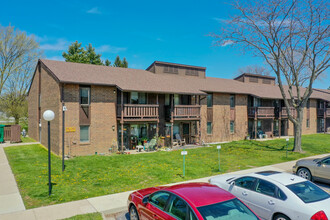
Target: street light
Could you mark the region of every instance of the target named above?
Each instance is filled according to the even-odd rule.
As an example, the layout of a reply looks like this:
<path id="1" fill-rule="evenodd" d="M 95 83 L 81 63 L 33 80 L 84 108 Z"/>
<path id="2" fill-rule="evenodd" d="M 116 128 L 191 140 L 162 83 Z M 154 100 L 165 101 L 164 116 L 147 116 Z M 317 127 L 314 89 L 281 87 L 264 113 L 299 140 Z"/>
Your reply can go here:
<path id="1" fill-rule="evenodd" d="M 48 168 L 49 190 L 49 197 L 51 194 L 52 189 L 51 178 L 51 155 L 50 138 L 50 121 L 52 121 L 53 120 L 55 116 L 54 112 L 50 110 L 46 110 L 43 114 L 43 118 L 48 122 Z"/>
<path id="2" fill-rule="evenodd" d="M 287 159 L 288 151 L 288 146 L 289 138 L 286 138 L 286 144 L 287 142 L 286 149 L 286 157 Z"/>

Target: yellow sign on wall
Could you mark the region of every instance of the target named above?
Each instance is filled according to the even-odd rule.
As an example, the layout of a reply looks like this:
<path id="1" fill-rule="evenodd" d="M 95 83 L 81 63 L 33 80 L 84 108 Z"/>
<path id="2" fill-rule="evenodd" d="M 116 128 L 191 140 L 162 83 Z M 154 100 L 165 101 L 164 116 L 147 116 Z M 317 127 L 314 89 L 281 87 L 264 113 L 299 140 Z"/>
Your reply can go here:
<path id="1" fill-rule="evenodd" d="M 76 128 L 74 127 L 66 127 L 66 132 L 75 132 L 76 130 Z"/>

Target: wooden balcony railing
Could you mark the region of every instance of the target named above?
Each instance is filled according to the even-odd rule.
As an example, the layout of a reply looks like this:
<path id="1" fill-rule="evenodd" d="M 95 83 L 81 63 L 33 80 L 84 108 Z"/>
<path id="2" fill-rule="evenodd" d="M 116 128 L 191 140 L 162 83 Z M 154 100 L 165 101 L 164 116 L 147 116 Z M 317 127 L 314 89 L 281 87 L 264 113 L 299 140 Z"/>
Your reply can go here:
<path id="1" fill-rule="evenodd" d="M 271 118 L 275 117 L 275 107 L 249 107 L 248 110 L 248 115 L 249 117 L 258 118 Z"/>
<path id="2" fill-rule="evenodd" d="M 288 113 L 286 107 L 282 107 L 281 113 L 281 117 L 284 118 L 288 118 Z M 295 118 L 297 114 L 296 109 L 294 107 L 290 107 L 290 111 L 291 115 Z"/>
<path id="3" fill-rule="evenodd" d="M 201 106 L 199 105 L 176 105 L 174 106 L 173 117 L 175 119 L 199 119 L 200 117 L 200 110 Z"/>
<path id="4" fill-rule="evenodd" d="M 130 120 L 128 119 L 135 120 L 157 120 L 159 116 L 159 105 L 151 104 L 125 104 L 124 103 L 123 116 L 124 121 L 125 119 Z M 117 117 L 120 118 L 121 118 L 121 105 L 117 105 Z"/>
<path id="5" fill-rule="evenodd" d="M 326 117 L 330 117 L 330 108 L 322 109 L 324 108 L 318 108 L 317 111 L 317 116 L 320 117 L 324 117 L 324 112 Z"/>

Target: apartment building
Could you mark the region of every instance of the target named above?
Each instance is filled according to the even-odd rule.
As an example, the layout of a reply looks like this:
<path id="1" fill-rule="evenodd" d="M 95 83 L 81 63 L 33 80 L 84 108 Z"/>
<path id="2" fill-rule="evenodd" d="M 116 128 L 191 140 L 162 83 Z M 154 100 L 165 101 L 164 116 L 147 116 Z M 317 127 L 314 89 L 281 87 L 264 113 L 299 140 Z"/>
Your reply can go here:
<path id="1" fill-rule="evenodd" d="M 63 145 L 66 155 L 74 156 L 96 154 L 107 154 L 115 150 L 132 149 L 141 142 L 156 137 L 163 137 L 166 146 L 171 146 L 177 137 L 185 139 L 187 144 L 197 144 L 224 141 L 241 140 L 247 137 L 253 138 L 293 135 L 293 125 L 288 119 L 280 91 L 273 77 L 250 74 L 244 74 L 234 79 L 227 79 L 207 77 L 205 67 L 155 61 L 146 70 L 125 68 L 121 68 L 47 60 L 42 59 L 38 62 L 28 95 L 29 119 L 29 135 L 47 146 L 47 122 L 41 117 L 44 111 L 49 109 L 55 112 L 55 118 L 51 123 L 51 148 L 54 153 L 61 154 Z M 303 135 L 325 131 L 330 125 L 330 93 L 326 90 L 318 90 L 314 91 L 304 111 Z"/>

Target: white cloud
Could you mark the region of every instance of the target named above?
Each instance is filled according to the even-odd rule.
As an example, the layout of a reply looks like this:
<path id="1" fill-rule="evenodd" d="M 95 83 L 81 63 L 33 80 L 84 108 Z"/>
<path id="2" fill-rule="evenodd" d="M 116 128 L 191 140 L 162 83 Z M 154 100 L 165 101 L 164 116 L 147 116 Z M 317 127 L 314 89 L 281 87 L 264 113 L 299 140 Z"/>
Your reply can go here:
<path id="1" fill-rule="evenodd" d="M 40 48 L 44 50 L 50 50 L 55 51 L 66 50 L 68 48 L 69 44 L 69 42 L 67 40 L 63 39 L 57 39 L 55 43 L 51 44 L 52 43 L 42 44 L 41 43 Z"/>
<path id="2" fill-rule="evenodd" d="M 99 11 L 98 7 L 94 7 L 86 11 L 86 13 L 91 14 L 102 14 L 100 10 Z"/>
<path id="3" fill-rule="evenodd" d="M 226 23 L 229 21 L 226 19 L 219 18 L 217 17 L 213 17 L 212 19 L 220 23 Z"/>
<path id="4" fill-rule="evenodd" d="M 221 45 L 223 47 L 225 47 L 234 43 L 232 40 L 228 40 L 224 41 Z"/>
<path id="5" fill-rule="evenodd" d="M 118 53 L 124 51 L 128 50 L 126 49 L 128 48 L 117 47 L 109 45 L 102 45 L 102 46 L 95 48 L 96 52 L 101 53 L 105 52 L 114 53 Z"/>
<path id="6" fill-rule="evenodd" d="M 65 59 L 61 56 L 53 56 L 51 57 L 47 57 L 47 59 L 51 60 L 64 61 Z"/>

